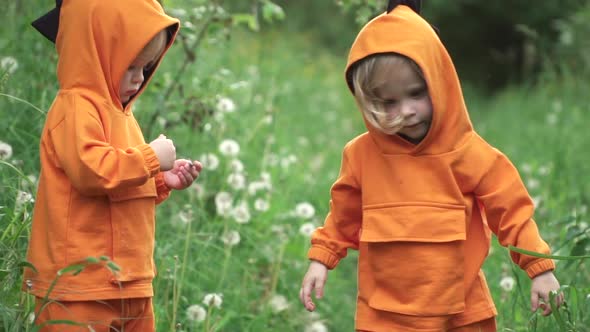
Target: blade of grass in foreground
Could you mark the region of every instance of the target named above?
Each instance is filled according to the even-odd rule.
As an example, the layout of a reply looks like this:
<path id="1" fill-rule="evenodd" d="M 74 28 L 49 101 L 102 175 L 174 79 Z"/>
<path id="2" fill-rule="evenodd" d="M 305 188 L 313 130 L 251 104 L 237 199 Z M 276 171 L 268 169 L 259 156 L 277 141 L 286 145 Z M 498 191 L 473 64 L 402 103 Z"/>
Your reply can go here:
<path id="1" fill-rule="evenodd" d="M 512 246 L 508 246 L 508 249 L 512 251 L 531 256 L 541 258 L 553 259 L 558 260 L 571 260 L 590 259 L 590 255 L 575 256 L 571 256 L 549 255 L 543 254 L 536 252 L 530 251 Z"/>

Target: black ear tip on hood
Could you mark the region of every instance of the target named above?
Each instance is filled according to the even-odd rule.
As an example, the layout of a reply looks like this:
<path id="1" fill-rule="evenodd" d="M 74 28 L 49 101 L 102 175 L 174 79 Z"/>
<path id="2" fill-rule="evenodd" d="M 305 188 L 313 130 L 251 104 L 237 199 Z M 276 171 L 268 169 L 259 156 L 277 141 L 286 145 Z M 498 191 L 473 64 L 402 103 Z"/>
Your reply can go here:
<path id="1" fill-rule="evenodd" d="M 387 9 L 387 13 L 391 12 L 396 6 L 401 5 L 405 5 L 409 7 L 415 12 L 420 15 L 421 7 L 421 0 L 389 0 L 388 3 Z"/>
<path id="2" fill-rule="evenodd" d="M 41 33 L 45 37 L 52 42 L 55 43 L 57 35 L 59 24 L 59 8 L 54 8 L 46 14 L 33 21 L 31 25 Z"/>
<path id="3" fill-rule="evenodd" d="M 45 37 L 52 42 L 55 43 L 57 35 L 59 24 L 60 8 L 61 10 L 62 0 L 56 0 L 56 7 L 44 15 L 40 17 L 30 24 L 41 33 Z"/>

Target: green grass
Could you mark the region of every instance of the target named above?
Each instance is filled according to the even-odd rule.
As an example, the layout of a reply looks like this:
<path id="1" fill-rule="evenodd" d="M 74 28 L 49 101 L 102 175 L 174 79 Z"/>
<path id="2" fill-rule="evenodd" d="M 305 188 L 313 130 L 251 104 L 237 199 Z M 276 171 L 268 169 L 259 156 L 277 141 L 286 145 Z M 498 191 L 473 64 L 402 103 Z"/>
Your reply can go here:
<path id="1" fill-rule="evenodd" d="M 353 324 L 356 287 L 356 253 L 352 252 L 329 276 L 324 299 L 318 301 L 318 315 L 309 315 L 298 302 L 299 285 L 307 268 L 306 253 L 310 239 L 299 232 L 302 225 L 309 222 L 319 226 L 327 212 L 330 186 L 336 177 L 343 145 L 365 128 L 343 81 L 344 55 L 337 56 L 314 44 L 313 37 L 303 32 L 289 35 L 275 29 L 256 34 L 234 30 L 229 42 L 203 43 L 196 60 L 179 78 L 183 93 L 173 92 L 168 100 L 162 97 L 184 59 L 181 47 L 174 47 L 137 106 L 136 115 L 146 130 L 146 140 L 161 132 L 174 139 L 179 155 L 197 159 L 209 152 L 219 156 L 219 168 L 204 171 L 197 182 L 202 188 L 200 194 L 194 188 L 176 193 L 158 209 L 156 260 L 159 273 L 154 282 L 156 295 L 154 301 L 159 331 L 302 331 L 313 321 L 323 321 L 331 331 L 350 331 Z M 536 218 L 543 235 L 559 255 L 587 255 L 590 247 L 587 212 L 590 168 L 588 153 L 590 109 L 585 101 L 589 85 L 581 78 L 548 79 L 533 87 L 513 87 L 494 97 L 484 97 L 467 89 L 466 98 L 475 127 L 489 142 L 504 151 L 519 169 L 533 197 L 541 199 Z M 0 80 L 0 140 L 13 146 L 13 157 L 0 164 L 0 331 L 31 331 L 27 322 L 31 299 L 19 291 L 21 270 L 30 228 L 32 203 L 16 204 L 18 191 L 34 194 L 34 184 L 27 176 L 39 174 L 38 141 L 44 118 L 43 110 L 48 109 L 57 88 L 54 75 L 55 55 L 50 45 L 26 25 L 36 10 L 9 6 L 4 19 L 8 28 L 0 31 L 0 56 L 14 56 L 20 65 L 16 71 Z M 498 310 L 499 331 L 564 331 L 557 317 L 573 324 L 570 331 L 590 331 L 590 278 L 587 261 L 559 261 L 556 274 L 568 295 L 568 307 L 548 319 L 529 312 L 529 279 L 510 262 L 507 251 L 494 241 L 494 250 L 484 267 Z M 220 154 L 219 143 L 232 138 L 241 146 L 237 158 L 243 163 L 246 186 L 269 175 L 271 186 L 252 195 L 245 189 L 235 190 L 227 183 L 232 158 Z M 242 224 L 217 214 L 214 197 L 221 191 L 231 192 L 235 205 L 242 200 L 249 205 L 250 221 Z M 237 109 L 219 121 L 211 115 L 220 96 L 233 99 Z M 190 322 L 185 311 L 195 303 L 207 310 L 206 321 Z M 297 204 L 308 201 L 315 209 L 315 214 L 307 219 L 293 213 Z M 221 308 L 207 307 L 202 300 L 209 293 L 223 293 Z M 242 240 L 235 246 L 225 245 L 220 236 L 229 231 L 238 231 Z M 500 279 L 511 276 L 517 281 L 513 291 L 501 290 Z M 278 313 L 270 303 L 282 295 L 288 305 Z M 268 211 L 254 210 L 254 200 L 265 199 L 269 205 Z M 146 128 L 157 111 L 157 120 L 152 128 Z"/>

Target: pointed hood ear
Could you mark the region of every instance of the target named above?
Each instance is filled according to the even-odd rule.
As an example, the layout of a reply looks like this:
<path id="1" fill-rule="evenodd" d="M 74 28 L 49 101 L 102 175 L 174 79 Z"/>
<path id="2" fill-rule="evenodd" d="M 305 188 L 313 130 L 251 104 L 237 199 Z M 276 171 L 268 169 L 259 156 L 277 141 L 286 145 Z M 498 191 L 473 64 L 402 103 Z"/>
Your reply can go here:
<path id="1" fill-rule="evenodd" d="M 52 42 L 55 43 L 57 36 L 59 25 L 59 19 L 62 0 L 56 0 L 56 7 L 44 15 L 32 22 L 32 26 L 36 29 L 45 37 Z"/>
<path id="2" fill-rule="evenodd" d="M 388 3 L 387 9 L 387 13 L 389 13 L 399 5 L 405 5 L 409 7 L 416 13 L 420 16 L 421 8 L 421 0 L 389 0 Z M 438 35 L 440 35 L 439 29 L 435 26 L 431 24 L 431 26 L 437 34 Z"/>
<path id="3" fill-rule="evenodd" d="M 409 7 L 415 12 L 420 15 L 421 7 L 421 0 L 389 0 L 388 3 L 387 9 L 387 13 L 391 12 L 397 5 L 405 5 Z"/>

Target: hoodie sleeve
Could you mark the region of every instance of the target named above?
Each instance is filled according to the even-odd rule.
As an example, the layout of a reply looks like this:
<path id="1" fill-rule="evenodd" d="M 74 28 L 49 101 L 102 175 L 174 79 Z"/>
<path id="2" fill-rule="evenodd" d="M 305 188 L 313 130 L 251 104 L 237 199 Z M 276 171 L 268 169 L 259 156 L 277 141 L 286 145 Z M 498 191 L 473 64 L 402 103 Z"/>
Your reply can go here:
<path id="1" fill-rule="evenodd" d="M 84 99 L 72 95 L 61 97 L 59 108 L 69 110 L 64 113 L 63 119 L 51 130 L 51 138 L 60 166 L 64 171 L 75 188 L 84 195 L 103 195 L 115 190 L 142 185 L 159 172 L 160 165 L 153 149 L 145 143 L 123 149 L 116 148 L 109 144 L 105 135 L 105 130 L 93 105 Z"/>
<path id="2" fill-rule="evenodd" d="M 170 196 L 171 189 L 165 184 L 164 178 L 164 174 L 163 172 L 159 172 L 155 177 L 155 181 L 157 193 L 156 204 L 159 204 L 165 200 Z"/>
<path id="3" fill-rule="evenodd" d="M 477 197 L 483 205 L 489 227 L 497 236 L 501 245 L 506 246 L 510 245 L 527 250 L 545 254 L 550 254 L 550 248 L 541 238 L 536 224 L 532 217 L 534 213 L 534 205 L 516 169 L 504 154 L 493 148 L 493 158 L 475 191 Z M 528 276 L 532 278 L 543 272 L 556 268 L 553 261 L 549 259 L 538 258 L 510 251 L 511 259 L 527 272 Z"/>
<path id="4" fill-rule="evenodd" d="M 311 241 L 312 246 L 308 253 L 308 258 L 314 260 L 318 261 L 332 269 L 337 265 L 339 261 L 347 255 L 347 248 L 358 249 L 359 243 L 359 239 L 362 217 L 362 205 L 360 188 L 353 174 L 347 152 L 346 147 L 343 154 L 341 169 L 339 177 L 333 185 L 331 191 L 330 211 L 326 218 L 324 226 L 319 228 L 313 233 Z"/>

